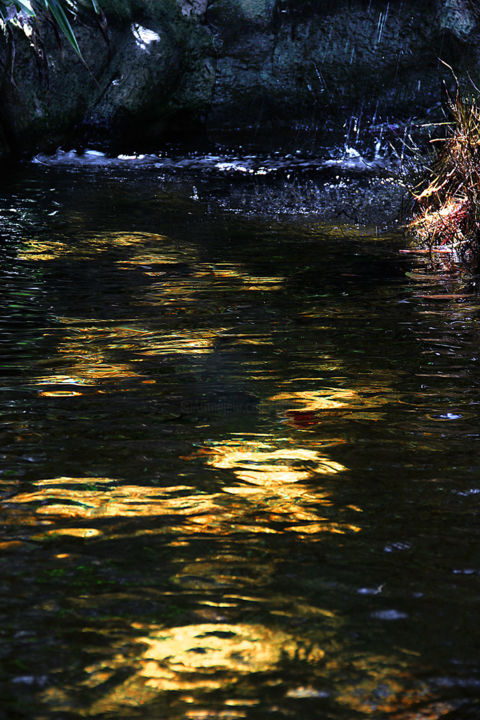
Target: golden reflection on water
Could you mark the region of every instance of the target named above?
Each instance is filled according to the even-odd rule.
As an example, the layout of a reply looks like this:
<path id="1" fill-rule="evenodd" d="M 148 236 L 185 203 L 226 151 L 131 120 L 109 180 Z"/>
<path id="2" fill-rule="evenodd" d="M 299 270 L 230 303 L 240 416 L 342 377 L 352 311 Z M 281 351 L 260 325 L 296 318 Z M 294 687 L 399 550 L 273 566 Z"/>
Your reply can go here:
<path id="1" fill-rule="evenodd" d="M 164 235 L 142 232 L 104 232 L 92 236 L 84 235 L 67 240 L 54 240 L 46 241 L 34 238 L 26 239 L 18 254 L 20 260 L 31 262 L 48 262 L 62 259 L 80 261 L 94 260 L 103 253 L 113 254 L 112 261 L 120 271 L 140 270 L 146 277 L 158 279 L 137 301 L 136 305 L 191 303 L 198 299 L 202 293 L 213 291 L 217 293 L 236 291 L 276 291 L 282 288 L 284 281 L 283 276 L 260 276 L 252 274 L 240 263 L 198 263 L 198 248 L 187 242 L 178 242 Z M 166 278 L 167 270 L 173 266 L 186 264 L 189 268 L 188 277 Z"/>
<path id="2" fill-rule="evenodd" d="M 94 386 L 107 381 L 119 382 L 132 378 L 145 377 L 134 369 L 132 362 L 119 362 L 114 357 L 114 353 L 119 350 L 130 350 L 141 341 L 147 343 L 151 334 L 148 330 L 116 324 L 97 323 L 95 324 L 78 319 L 68 318 L 60 318 L 67 329 L 56 349 L 56 355 L 47 363 L 52 366 L 61 368 L 61 372 L 48 373 L 44 372 L 36 377 L 35 384 L 40 387 L 48 385 L 73 385 L 77 387 L 68 394 L 81 394 L 78 386 Z M 58 388 L 39 392 L 43 396 L 59 396 L 67 394 L 66 390 Z"/>
<path id="3" fill-rule="evenodd" d="M 271 403 L 280 408 L 293 425 L 299 426 L 313 424 L 330 415 L 346 413 L 352 414 L 355 419 L 362 420 L 377 421 L 383 418 L 383 413 L 377 410 L 391 401 L 388 388 L 371 386 L 366 385 L 362 390 L 358 389 L 326 387 L 319 390 L 284 391 L 270 397 L 267 402 Z"/>
<path id="4" fill-rule="evenodd" d="M 171 691 L 220 690 L 233 693 L 224 704 L 249 707 L 252 703 L 234 699 L 235 686 L 246 676 L 256 673 L 265 673 L 288 661 L 305 662 L 315 665 L 321 663 L 324 657 L 324 650 L 308 640 L 303 641 L 287 632 L 255 623 L 232 624 L 219 622 L 188 625 L 170 628 L 140 623 L 132 623 L 132 634 L 143 648 L 135 659 L 130 677 L 124 682 L 107 691 L 89 709 L 90 716 L 152 701 L 160 692 Z M 86 668 L 88 675 L 84 683 L 87 687 L 100 687 L 118 671 L 124 667 L 126 659 L 119 647 L 119 652 L 106 662 L 94 663 Z M 44 692 L 44 699 L 62 707 L 62 692 L 55 689 Z M 68 696 L 64 697 L 65 707 L 68 707 Z M 243 711 L 238 717 L 245 717 Z"/>
<path id="5" fill-rule="evenodd" d="M 186 536 L 193 534 L 227 535 L 240 532 L 259 533 L 291 532 L 308 534 L 358 532 L 361 528 L 356 524 L 325 518 L 318 510 L 332 507 L 330 497 L 316 482 L 316 478 L 343 472 L 345 467 L 311 448 L 278 447 L 272 442 L 236 439 L 206 447 L 191 458 L 202 457 L 207 466 L 223 471 L 231 469 L 236 485 L 225 484 L 225 477 L 219 478 L 219 491 L 212 493 L 199 492 L 193 487 L 185 486 L 157 487 L 123 484 L 114 479 L 93 477 L 79 478 L 63 477 L 41 480 L 34 483 L 35 490 L 17 495 L 9 501 L 9 506 L 17 506 L 26 514 L 55 522 L 55 528 L 46 533 L 67 532 L 61 521 L 83 522 L 109 518 L 123 518 L 168 517 L 168 523 L 148 532 L 158 534 L 176 532 Z"/>
<path id="6" fill-rule="evenodd" d="M 213 296 L 217 303 L 222 294 L 226 295 L 233 293 L 255 291 L 264 293 L 280 290 L 283 284 L 284 278 L 275 276 L 257 276 L 250 274 L 241 264 L 233 264 L 229 266 L 229 272 L 217 273 L 217 266 L 195 263 L 195 270 L 191 270 L 188 277 L 171 278 L 167 281 L 162 277 L 157 281 L 152 283 L 147 291 L 143 292 L 136 302 L 138 306 L 152 305 L 173 306 L 183 305 L 187 306 L 204 301 Z M 141 256 L 143 267 L 153 265 L 155 261 L 152 256 L 147 266 L 147 257 Z M 122 263 L 122 269 L 128 269 L 135 262 L 131 259 L 128 264 Z M 145 269 L 145 273 L 151 276 L 162 275 Z"/>
<path id="7" fill-rule="evenodd" d="M 318 449 L 311 447 L 296 447 L 279 441 L 272 437 L 263 440 L 243 439 L 237 438 L 224 442 L 213 443 L 200 451 L 207 465 L 220 470 L 232 470 L 236 484 L 223 486 L 223 491 L 243 500 L 257 519 L 257 524 L 248 528 L 257 531 L 271 532 L 282 531 L 271 527 L 269 523 L 282 523 L 283 531 L 311 534 L 328 532 L 332 533 L 357 532 L 361 528 L 357 525 L 328 520 L 319 513 L 319 508 L 325 509 L 333 506 L 329 496 L 319 484 L 321 478 L 328 475 L 335 475 L 347 470 L 344 466 L 328 458 Z"/>
<path id="8" fill-rule="evenodd" d="M 68 392 L 65 388 L 42 389 L 39 395 L 46 396 L 79 395 L 81 391 L 78 386 L 94 386 L 110 381 L 117 383 L 134 378 L 144 380 L 146 376 L 134 368 L 137 357 L 167 354 L 196 355 L 213 352 L 215 340 L 222 330 L 205 330 L 177 331 L 173 333 L 161 333 L 140 328 L 124 326 L 115 323 L 99 326 L 69 319 L 69 328 L 56 348 L 56 355 L 50 362 L 51 366 L 61 366 L 61 372 L 43 373 L 36 378 L 35 384 L 41 387 L 48 385 L 77 386 Z M 119 362 L 114 358 L 117 351 L 128 351 L 133 359 L 127 362 Z"/>
<path id="9" fill-rule="evenodd" d="M 281 289 L 284 282 L 284 276 L 258 276 L 251 274 L 243 265 L 236 263 L 228 263 L 221 262 L 213 264 L 201 264 L 196 266 L 199 267 L 198 276 L 210 280 L 216 291 L 224 289 L 249 290 L 272 291 Z"/>
<path id="10" fill-rule="evenodd" d="M 11 524 L 33 527 L 33 541 L 50 541 L 57 536 L 81 539 L 85 543 L 117 538 L 165 535 L 172 550 L 189 548 L 198 537 L 236 539 L 243 536 L 244 545 L 261 535 L 293 533 L 312 542 L 333 535 L 361 532 L 361 524 L 351 520 L 362 516 L 360 506 L 335 507 L 331 482 L 349 470 L 326 454 L 326 445 L 307 431 L 330 414 L 353 413 L 356 419 L 380 421 L 383 407 L 392 399 L 387 379 L 361 388 L 322 387 L 322 374 L 337 370 L 339 361 L 324 354 L 314 368 L 319 377 L 309 377 L 301 358 L 292 378 L 261 403 L 261 408 L 274 408 L 282 417 L 282 433 L 294 432 L 302 438 L 265 434 L 257 437 L 245 434 L 209 440 L 182 462 L 202 464 L 214 479 L 214 489 L 207 493 L 187 484 L 159 487 L 129 483 L 110 477 L 51 477 L 33 482 L 31 491 L 20 493 L 4 502 Z M 117 712 L 149 702 L 163 692 L 226 691 L 224 709 L 206 717 L 247 717 L 249 707 L 255 704 L 255 674 L 272 672 L 286 662 L 306 662 L 321 686 L 324 676 L 342 674 L 341 636 L 330 649 L 320 646 L 318 636 L 309 637 L 308 625 L 297 632 L 257 623 L 229 622 L 219 614 L 245 601 L 261 602 L 257 581 L 274 572 L 272 563 L 256 561 L 251 576 L 235 576 L 235 564 L 246 560 L 229 548 L 223 554 L 194 557 L 174 568 L 172 581 L 184 590 L 202 591 L 208 581 L 229 586 L 220 603 L 197 600 L 206 620 L 210 610 L 216 621 L 167 627 L 161 624 L 132 622 L 107 660 L 95 661 L 85 668 L 84 688 L 99 690 L 85 717 Z M 94 386 L 131 380 L 154 383 L 135 364 L 140 358 L 160 355 L 202 355 L 214 352 L 217 338 L 229 338 L 239 345 L 273 346 L 273 333 L 206 325 L 158 331 L 127 321 L 58 317 L 65 330 L 50 364 L 34 379 L 41 397 L 75 396 Z M 108 251 L 117 254 L 113 259 L 119 271 L 137 270 L 154 280 L 136 290 L 135 305 L 188 308 L 197 303 L 232 292 L 276 292 L 284 286 L 283 276 L 258 276 L 237 263 L 199 263 L 197 249 L 161 235 L 122 232 L 99 234 L 76 242 L 32 240 L 25 244 L 20 259 L 39 262 L 63 259 L 88 260 Z M 409 704 L 422 700 L 422 691 L 408 690 L 412 683 L 407 671 L 398 673 L 398 657 L 356 658 L 355 670 L 363 676 L 362 684 L 339 680 L 337 703 L 361 713 L 405 711 Z M 336 612 L 309 605 L 305 598 L 294 598 L 299 617 L 320 619 L 340 634 L 341 620 Z M 71 711 L 70 691 L 56 686 L 43 691 L 43 699 L 58 710 Z M 290 701 L 321 697 L 317 686 L 295 686 L 285 695 Z M 253 679 L 249 699 L 236 698 L 234 689 L 250 675 Z M 166 277 L 172 265 L 191 263 L 187 277 Z M 289 609 L 270 608 L 272 618 L 289 621 Z M 270 367 L 249 374 L 250 380 L 269 379 Z M 134 656 L 124 651 L 131 639 L 141 647 Z M 325 309 L 304 313 L 305 317 L 325 319 Z M 184 712 L 184 717 L 202 718 L 202 708 Z M 131 671 L 128 679 L 114 683 L 124 670 Z M 195 695 L 183 695 L 183 703 L 196 702 Z M 375 693 L 378 686 L 385 688 L 382 699 Z M 92 598 L 96 611 L 101 597 Z M 79 606 L 88 600 L 73 598 Z"/>
<path id="11" fill-rule="evenodd" d="M 111 261 L 121 270 L 139 270 L 154 280 L 137 287 L 132 302 L 133 306 L 158 306 L 164 309 L 171 306 L 189 312 L 191 306 L 199 305 L 212 295 L 217 299 L 226 293 L 249 291 L 276 291 L 282 287 L 285 278 L 278 276 L 259 276 L 251 273 L 240 263 L 198 263 L 198 248 L 186 242 L 179 243 L 163 235 L 143 232 L 113 232 L 62 240 L 43 241 L 36 239 L 26 240 L 19 254 L 20 259 L 31 262 L 39 262 L 65 259 L 75 261 L 94 259 L 101 253 L 113 254 Z M 230 327 L 219 326 L 217 319 L 214 326 L 154 330 L 131 323 L 111 320 L 59 317 L 57 321 L 66 328 L 50 364 L 56 371 L 39 373 L 36 382 L 43 397 L 72 397 L 83 394 L 82 386 L 94 386 L 111 381 L 118 383 L 129 379 L 142 377 L 135 365 L 143 357 L 167 354 L 186 355 L 198 355 L 212 352 L 217 338 L 223 334 L 228 339 Z M 241 345 L 272 345 L 269 335 L 244 332 L 239 335 L 232 335 L 232 340 Z M 168 276 L 169 269 L 175 266 L 182 268 L 180 276 Z M 119 361 L 117 356 L 119 352 L 130 357 Z"/>
<path id="12" fill-rule="evenodd" d="M 46 241 L 35 238 L 26 239 L 18 254 L 19 259 L 26 261 L 49 261 L 61 259 L 71 256 L 78 260 L 85 260 L 93 258 L 99 254 L 118 249 L 128 249 L 144 244 L 155 244 L 170 257 L 169 251 L 177 256 L 181 252 L 172 241 L 163 235 L 141 232 L 107 232 L 96 234 L 92 236 L 84 235 L 77 236 L 69 241 L 52 240 Z"/>
<path id="13" fill-rule="evenodd" d="M 174 353 L 172 354 L 192 354 L 196 355 L 210 353 L 214 348 L 214 343 L 219 334 L 219 330 L 207 330 L 183 331 L 179 331 L 171 335 L 166 336 L 160 340 L 153 340 L 145 347 L 136 351 L 146 356 Z"/>
<path id="14" fill-rule="evenodd" d="M 264 677 L 283 669 L 290 663 L 297 667 L 308 667 L 309 685 L 294 683 L 276 695 L 277 702 L 283 697 L 291 701 L 329 699 L 341 710 L 376 717 L 380 712 L 407 720 L 438 720 L 455 706 L 447 702 L 432 702 L 427 684 L 410 676 L 408 659 L 393 655 L 366 655 L 358 652 L 348 660 L 349 673 L 344 672 L 347 658 L 329 632 L 325 636 L 325 645 L 321 647 L 317 635 L 306 628 L 297 633 L 260 623 L 233 623 L 218 621 L 168 627 L 153 623 L 133 622 L 126 632 L 127 644 L 122 636 L 118 638 L 108 658 L 94 662 L 84 668 L 83 689 L 95 690 L 95 698 L 84 714 L 88 717 L 124 711 L 130 707 L 147 706 L 163 696 L 166 708 L 170 708 L 168 697 L 172 692 L 182 708 L 181 717 L 202 717 L 202 701 L 206 693 L 221 692 L 223 710 L 206 710 L 206 717 L 229 717 L 228 710 L 235 707 L 235 717 L 248 717 L 249 708 L 259 704 L 258 685 L 264 686 Z M 72 706 L 68 690 L 55 686 L 43 691 L 41 699 L 58 710 L 67 710 Z M 335 617 L 328 623 L 338 636 L 342 629 L 342 619 Z M 184 707 L 195 703 L 195 711 L 190 714 Z M 116 678 L 124 677 L 126 667 L 129 671 L 128 678 L 115 682 Z M 138 649 L 133 656 L 133 641 Z M 330 692 L 322 691 L 326 684 Z"/>
<path id="15" fill-rule="evenodd" d="M 303 658 L 298 656 L 300 650 L 298 640 L 283 632 L 272 630 L 262 625 L 212 623 L 210 624 L 190 625 L 147 635 L 143 640 L 149 647 L 143 656 L 143 666 L 141 674 L 148 679 L 147 684 L 158 689 L 163 687 L 175 673 L 187 674 L 205 670 L 228 670 L 236 672 L 264 672 L 271 668 L 281 660 L 282 656 L 313 661 L 320 661 L 325 653 L 319 648 L 314 648 L 309 652 L 304 648 Z M 170 672 L 166 673 L 162 666 L 168 660 Z"/>
<path id="16" fill-rule="evenodd" d="M 19 494 L 10 500 L 8 504 L 17 505 L 27 513 L 29 505 L 37 518 L 49 518 L 58 522 L 62 520 L 89 521 L 107 518 L 141 518 L 168 515 L 170 521 L 168 527 L 158 528 L 158 532 L 181 532 L 185 534 L 198 531 L 200 525 L 204 526 L 204 531 L 212 530 L 217 504 L 218 494 L 197 495 L 194 488 L 183 486 L 160 488 L 136 485 L 119 485 L 116 479 L 91 477 L 81 478 L 59 477 L 35 482 L 36 489 L 32 492 Z M 178 526 L 175 522 L 175 517 L 182 521 Z M 60 532 L 56 526 L 52 533 Z"/>

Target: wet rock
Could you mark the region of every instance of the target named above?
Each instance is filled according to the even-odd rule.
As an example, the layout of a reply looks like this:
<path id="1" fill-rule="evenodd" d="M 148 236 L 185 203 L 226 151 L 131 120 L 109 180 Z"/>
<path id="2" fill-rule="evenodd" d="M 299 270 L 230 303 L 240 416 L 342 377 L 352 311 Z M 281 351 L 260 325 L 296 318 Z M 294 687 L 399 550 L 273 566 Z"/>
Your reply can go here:
<path id="1" fill-rule="evenodd" d="M 98 98 L 90 111 L 85 114 L 83 122 L 89 128 L 116 134 L 131 132 L 133 126 L 138 124 L 139 118 L 144 122 L 162 119 L 162 100 L 170 96 L 178 71 L 180 50 L 174 38 L 159 20 L 148 18 L 143 23 L 137 22 L 131 23 L 122 34 L 119 45 L 110 61 L 99 92 L 95 93 Z"/>
<path id="2" fill-rule="evenodd" d="M 212 127 L 237 126 L 241 123 L 256 127 L 289 125 L 293 122 L 314 126 L 328 118 L 345 118 L 352 114 L 361 119 L 374 114 L 404 116 L 413 111 L 422 112 L 440 101 L 442 77 L 451 78 L 438 61 L 439 56 L 448 62 L 453 54 L 457 69 L 466 57 L 466 52 L 446 46 L 444 36 L 447 26 L 455 36 L 475 35 L 473 14 L 462 0 L 444 0 L 438 5 L 428 2 L 396 3 L 380 2 L 325 2 L 321 4 L 308 1 L 278 0 L 274 3 L 239 0 L 214 0 L 205 17 L 214 31 L 218 54 L 215 93 L 209 114 L 209 122 Z"/>
<path id="3" fill-rule="evenodd" d="M 8 157 L 9 153 L 8 144 L 4 135 L 3 130 L 0 125 L 0 161 L 5 159 Z"/>
<path id="4" fill-rule="evenodd" d="M 13 151 L 30 153 L 39 146 L 54 147 L 73 138 L 75 128 L 89 103 L 97 92 L 98 82 L 96 78 L 102 75 L 109 63 L 109 49 L 105 38 L 92 27 L 81 26 L 76 30 L 78 40 L 84 53 L 84 62 L 56 35 L 52 26 L 44 19 L 32 27 L 24 17 L 20 26 L 11 26 L 7 35 L 3 38 L 5 58 L 1 89 L 2 120 L 6 133 L 11 140 Z M 86 40 L 95 37 L 95 46 Z"/>
<path id="5" fill-rule="evenodd" d="M 276 4 L 274 0 L 212 0 L 208 6 L 207 19 L 210 25 L 226 39 L 227 37 L 234 38 L 240 33 L 250 33 L 253 28 L 273 31 L 271 25 Z"/>
<path id="6" fill-rule="evenodd" d="M 209 56 L 210 34 L 199 22 L 205 7 L 203 0 L 179 1 L 178 5 L 173 2 L 164 4 L 153 15 L 134 7 L 124 15 L 112 14 L 104 28 L 94 16 L 85 14 L 75 22 L 75 33 L 84 58 L 79 58 L 46 18 L 40 18 L 33 26 L 27 17 L 20 15 L 18 24 L 10 26 L 8 34 L 0 39 L 1 79 L 0 97 L 3 123 L 16 151 L 30 153 L 36 149 L 48 149 L 90 140 L 110 145 L 122 137 L 126 142 L 141 135 L 144 142 L 150 132 L 157 141 L 178 112 L 193 114 L 200 107 L 205 108 L 212 91 L 214 76 Z"/>
<path id="7" fill-rule="evenodd" d="M 478 11 L 475 13 L 473 7 L 465 0 L 437 0 L 438 14 L 439 25 L 441 29 L 451 32 L 459 41 L 467 41 L 475 27 Z"/>
<path id="8" fill-rule="evenodd" d="M 158 147 L 163 140 L 178 132 L 197 137 L 201 128 L 214 138 L 220 130 L 241 130 L 254 133 L 286 128 L 293 134 L 300 128 L 322 129 L 327 125 L 353 127 L 358 134 L 369 117 L 405 117 L 440 106 L 443 91 L 442 79 L 453 82 L 451 74 L 438 58 L 454 64 L 457 75 L 479 81 L 480 69 L 480 25 L 477 7 L 466 0 L 413 0 L 409 4 L 374 0 L 325 0 L 321 3 L 303 0 L 170 0 L 160 3 L 131 0 L 104 0 L 106 24 L 84 9 L 75 21 L 75 30 L 85 61 L 80 60 L 45 16 L 32 26 L 24 15 L 0 39 L 0 90 L 1 124 L 13 150 L 27 153 L 40 148 L 96 142 L 103 146 Z"/>
<path id="9" fill-rule="evenodd" d="M 208 0 L 177 0 L 177 3 L 183 15 L 189 17 L 193 15 L 197 15 L 200 16 L 204 14 L 207 8 Z"/>

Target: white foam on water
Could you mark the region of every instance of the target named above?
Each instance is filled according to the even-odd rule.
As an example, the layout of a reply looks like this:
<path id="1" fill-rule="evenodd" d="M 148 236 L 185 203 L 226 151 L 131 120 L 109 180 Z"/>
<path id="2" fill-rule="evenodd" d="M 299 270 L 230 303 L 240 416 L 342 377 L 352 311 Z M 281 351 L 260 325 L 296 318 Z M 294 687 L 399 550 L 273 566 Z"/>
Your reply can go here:
<path id="1" fill-rule="evenodd" d="M 356 149 L 348 146 L 330 150 L 330 156 L 306 157 L 298 153 L 282 155 L 278 153 L 266 156 L 262 155 L 207 154 L 177 155 L 123 153 L 113 158 L 98 150 L 88 149 L 83 152 L 59 150 L 53 155 L 39 154 L 33 158 L 32 163 L 49 165 L 115 167 L 140 166 L 152 166 L 158 169 L 173 170 L 206 171 L 223 175 L 256 176 L 273 175 L 280 172 L 314 172 L 330 168 L 350 173 L 384 170 L 389 167 L 390 161 L 384 157 L 380 157 L 378 147 L 373 158 L 369 160 Z"/>

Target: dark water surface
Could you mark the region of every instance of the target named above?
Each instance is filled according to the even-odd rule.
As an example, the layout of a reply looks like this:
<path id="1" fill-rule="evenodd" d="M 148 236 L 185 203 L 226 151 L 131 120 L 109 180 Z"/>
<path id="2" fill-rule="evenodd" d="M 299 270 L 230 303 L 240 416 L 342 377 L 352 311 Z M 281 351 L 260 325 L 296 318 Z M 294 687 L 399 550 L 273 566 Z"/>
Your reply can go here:
<path id="1" fill-rule="evenodd" d="M 402 253 L 403 238 L 305 220 L 273 221 L 244 217 L 192 199 L 195 188 L 160 186 L 153 169 L 133 173 L 104 169 L 31 166 L 12 174 L 1 186 L 0 401 L 0 487 L 1 493 L 0 714 L 2 718 L 222 720 L 395 718 L 399 720 L 480 717 L 480 478 L 479 297 L 437 297 L 459 291 L 455 281 L 429 272 L 426 260 Z"/>

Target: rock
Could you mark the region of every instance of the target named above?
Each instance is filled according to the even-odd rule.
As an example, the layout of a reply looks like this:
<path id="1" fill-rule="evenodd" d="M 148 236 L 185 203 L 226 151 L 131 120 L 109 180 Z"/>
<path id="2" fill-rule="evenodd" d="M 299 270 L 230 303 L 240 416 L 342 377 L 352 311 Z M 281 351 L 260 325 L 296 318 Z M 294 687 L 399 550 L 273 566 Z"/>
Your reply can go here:
<path id="1" fill-rule="evenodd" d="M 158 20 L 147 18 L 142 23 L 134 22 L 125 28 L 116 44 L 117 46 L 108 66 L 108 70 L 103 75 L 99 88 L 95 90 L 83 119 L 83 124 L 98 136 L 109 135 L 115 138 L 121 135 L 130 135 L 138 130 L 139 121 L 143 124 L 163 119 L 164 114 L 162 110 L 166 98 L 173 92 L 177 78 L 180 59 L 180 49 L 174 38 Z"/>
<path id="2" fill-rule="evenodd" d="M 267 10 L 264 3 L 252 3 L 263 6 L 263 11 L 250 16 L 245 11 L 237 14 L 237 23 L 233 22 L 234 6 L 239 5 L 245 10 L 246 2 L 215 0 L 206 16 L 216 32 L 218 52 L 217 73 L 214 102 L 210 110 L 210 122 L 216 126 L 237 124 L 240 117 L 245 125 L 291 125 L 292 121 L 312 125 L 329 117 L 379 113 L 398 115 L 423 110 L 439 101 L 442 71 L 438 62 L 441 44 L 435 8 L 420 2 L 405 4 L 373 2 L 324 2 L 320 11 L 316 2 L 281 0 Z"/>
<path id="3" fill-rule="evenodd" d="M 437 0 L 439 26 L 443 30 L 450 31 L 459 41 L 466 41 L 474 29 L 476 24 L 476 15 L 471 5 L 464 0 Z"/>
<path id="4" fill-rule="evenodd" d="M 177 0 L 179 9 L 183 15 L 188 17 L 195 16 L 199 16 L 203 15 L 206 11 L 208 3 L 208 0 Z"/>
<path id="5" fill-rule="evenodd" d="M 31 153 L 40 147 L 53 148 L 65 142 L 73 141 L 76 129 L 86 107 L 95 95 L 97 87 L 96 78 L 104 72 L 109 62 L 109 49 L 103 35 L 92 26 L 81 26 L 76 28 L 77 38 L 84 52 L 85 64 L 63 40 L 57 36 L 51 24 L 44 19 L 32 28 L 25 19 L 24 26 L 10 26 L 8 35 L 1 40 L 7 60 L 4 66 L 1 90 L 2 120 L 6 133 L 11 140 L 13 151 Z M 88 37 L 96 40 L 94 48 L 92 42 L 85 42 Z"/>
<path id="6" fill-rule="evenodd" d="M 8 158 L 9 154 L 8 144 L 6 142 L 2 132 L 0 128 L 0 161 L 4 160 Z"/>
<path id="7" fill-rule="evenodd" d="M 384 0 L 249 0 L 103 0 L 102 6 L 107 16 L 106 26 L 84 8 L 75 22 L 75 30 L 84 58 L 83 63 L 45 17 L 33 25 L 20 13 L 18 26 L 9 24 L 8 33 L 0 38 L 0 121 L 6 141 L 0 135 L 0 148 L 9 145 L 14 153 L 31 153 L 60 145 L 93 144 L 104 147 L 157 148 L 167 138 L 180 131 L 197 138 L 200 129 L 215 137 L 222 130 L 270 133 L 272 129 L 285 128 L 292 134 L 305 126 L 313 133 L 327 125 L 357 132 L 371 118 L 402 117 L 428 112 L 441 104 L 444 79 L 452 86 L 452 75 L 438 58 L 450 63 L 459 77 L 471 77 L 477 84 L 480 77 L 480 45 L 479 10 L 466 0 L 412 0 L 408 3 L 395 3 Z"/>

